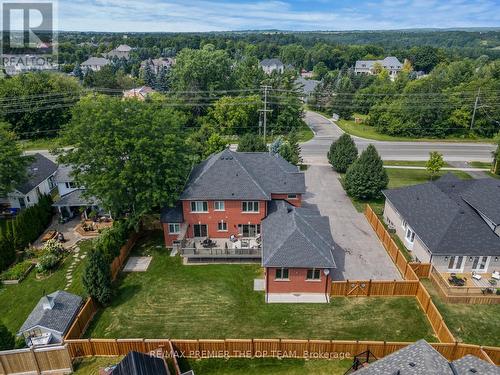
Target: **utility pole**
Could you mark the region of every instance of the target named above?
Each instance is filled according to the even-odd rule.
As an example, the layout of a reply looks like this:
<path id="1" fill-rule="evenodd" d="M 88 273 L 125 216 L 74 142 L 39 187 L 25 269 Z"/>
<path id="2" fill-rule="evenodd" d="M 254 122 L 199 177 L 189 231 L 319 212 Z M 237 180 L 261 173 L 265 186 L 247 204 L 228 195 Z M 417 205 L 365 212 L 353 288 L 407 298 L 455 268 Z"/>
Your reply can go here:
<path id="1" fill-rule="evenodd" d="M 473 113 L 470 126 L 470 130 L 472 130 L 474 124 L 476 111 L 478 107 L 479 98 L 480 92 L 480 88 L 478 88 L 477 96 L 476 96 Z"/>
<path id="2" fill-rule="evenodd" d="M 268 110 L 267 107 L 267 100 L 268 90 L 272 88 L 273 87 L 268 85 L 264 85 L 260 87 L 264 90 L 264 109 L 259 111 L 263 111 L 263 137 L 264 143 L 266 143 L 267 127 L 267 112 L 271 112 L 273 110 Z"/>

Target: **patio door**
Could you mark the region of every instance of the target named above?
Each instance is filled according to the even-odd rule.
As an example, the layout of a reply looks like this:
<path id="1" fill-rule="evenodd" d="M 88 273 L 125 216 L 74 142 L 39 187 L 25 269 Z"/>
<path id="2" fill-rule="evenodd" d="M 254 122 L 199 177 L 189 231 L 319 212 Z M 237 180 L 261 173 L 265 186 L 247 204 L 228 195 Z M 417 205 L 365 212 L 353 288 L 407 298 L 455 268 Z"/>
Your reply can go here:
<path id="1" fill-rule="evenodd" d="M 194 237 L 207 237 L 208 235 L 208 228 L 206 224 L 194 224 L 193 229 L 194 233 Z"/>
<path id="2" fill-rule="evenodd" d="M 464 256 L 451 256 L 449 261 L 448 268 L 449 271 L 459 271 L 459 272 L 463 271 L 464 261 L 465 260 Z"/>
<path id="3" fill-rule="evenodd" d="M 472 270 L 478 272 L 485 272 L 487 268 L 489 262 L 489 257 L 485 256 L 481 256 L 479 257 L 474 257 L 473 260 L 472 266 Z"/>
<path id="4" fill-rule="evenodd" d="M 238 227 L 239 234 L 241 234 L 243 238 L 244 237 L 248 237 L 253 238 L 260 234 L 260 224 L 239 224 Z"/>

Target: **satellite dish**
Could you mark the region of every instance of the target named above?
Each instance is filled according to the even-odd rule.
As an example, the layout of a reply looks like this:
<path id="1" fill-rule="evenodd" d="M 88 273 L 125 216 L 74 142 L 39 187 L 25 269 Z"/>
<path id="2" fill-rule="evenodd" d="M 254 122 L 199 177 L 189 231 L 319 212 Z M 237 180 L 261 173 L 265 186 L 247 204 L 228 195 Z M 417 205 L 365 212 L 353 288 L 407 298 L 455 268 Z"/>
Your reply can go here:
<path id="1" fill-rule="evenodd" d="M 330 270 L 328 269 L 324 269 L 323 272 L 326 276 L 328 276 L 330 272 Z"/>

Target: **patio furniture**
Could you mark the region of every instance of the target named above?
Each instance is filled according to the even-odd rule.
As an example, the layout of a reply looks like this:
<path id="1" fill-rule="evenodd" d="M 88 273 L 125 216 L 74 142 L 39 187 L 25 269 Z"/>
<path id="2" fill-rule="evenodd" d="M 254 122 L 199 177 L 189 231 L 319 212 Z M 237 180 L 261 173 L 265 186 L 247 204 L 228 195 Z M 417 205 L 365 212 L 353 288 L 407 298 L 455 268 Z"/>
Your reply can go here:
<path id="1" fill-rule="evenodd" d="M 456 276 L 451 276 L 448 280 L 451 285 L 456 286 L 465 286 L 465 280 Z"/>
<path id="2" fill-rule="evenodd" d="M 43 236 L 41 240 L 42 242 L 46 242 L 52 239 L 53 238 L 57 235 L 57 231 L 53 230 L 48 230 L 44 236 Z"/>
<path id="3" fill-rule="evenodd" d="M 209 238 L 207 238 L 202 242 L 202 246 L 205 248 L 210 248 L 215 246 L 216 245 L 215 241 L 213 241 Z"/>
<path id="4" fill-rule="evenodd" d="M 473 271 L 472 276 L 473 278 L 477 280 L 481 280 L 482 276 L 474 272 Z"/>
<path id="5" fill-rule="evenodd" d="M 491 276 L 493 279 L 500 280 L 500 273 L 498 271 L 494 271 Z"/>
<path id="6" fill-rule="evenodd" d="M 495 286 L 497 285 L 497 281 L 494 279 L 489 279 L 488 282 L 489 282 L 491 286 Z"/>

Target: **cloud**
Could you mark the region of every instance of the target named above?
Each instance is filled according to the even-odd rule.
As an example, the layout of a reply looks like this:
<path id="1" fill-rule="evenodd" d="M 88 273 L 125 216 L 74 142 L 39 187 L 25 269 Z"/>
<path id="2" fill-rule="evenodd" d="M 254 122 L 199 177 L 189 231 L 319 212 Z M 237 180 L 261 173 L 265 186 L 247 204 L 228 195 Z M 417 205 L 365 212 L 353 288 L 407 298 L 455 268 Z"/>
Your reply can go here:
<path id="1" fill-rule="evenodd" d="M 63 30 L 90 31 L 156 31 L 175 32 L 265 29 L 300 30 L 326 30 L 383 29 L 426 27 L 461 27 L 500 26 L 500 7 L 496 0 L 384 0 L 380 1 L 368 0 L 360 0 L 355 8 L 350 1 L 327 1 L 323 0 L 308 2 L 302 0 L 286 1 L 275 0 L 265 1 L 194 0 L 59 0 L 59 27 Z"/>

